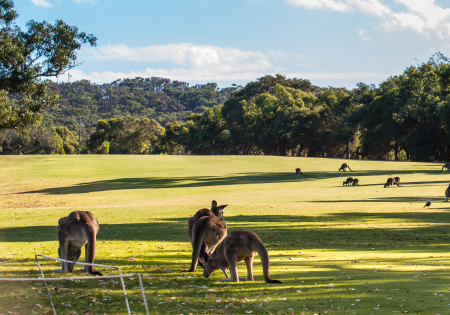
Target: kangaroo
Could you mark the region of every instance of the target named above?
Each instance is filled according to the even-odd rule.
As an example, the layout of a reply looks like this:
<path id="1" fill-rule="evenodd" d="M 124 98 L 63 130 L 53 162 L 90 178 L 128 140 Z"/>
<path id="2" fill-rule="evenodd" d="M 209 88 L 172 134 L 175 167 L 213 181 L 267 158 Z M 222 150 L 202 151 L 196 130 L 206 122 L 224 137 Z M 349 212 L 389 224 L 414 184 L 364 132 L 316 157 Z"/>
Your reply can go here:
<path id="1" fill-rule="evenodd" d="M 359 186 L 359 179 L 356 178 L 354 179 L 353 180 L 352 186 Z"/>
<path id="2" fill-rule="evenodd" d="M 342 170 L 345 172 L 347 168 L 351 171 L 353 172 L 350 167 L 347 163 L 343 163 L 339 169 L 339 172 Z"/>
<path id="3" fill-rule="evenodd" d="M 195 271 L 197 263 L 197 261 L 203 259 L 203 253 L 207 253 L 211 255 L 220 243 L 227 235 L 227 224 L 213 213 L 208 215 L 199 217 L 196 221 L 193 216 L 193 220 L 189 220 L 188 224 L 193 224 L 189 230 L 190 238 L 193 250 L 191 266 L 189 272 Z M 211 211 L 204 209 L 199 210 L 200 213 L 206 213 L 215 211 L 215 206 L 218 204 L 213 201 L 213 211 Z M 223 206 L 217 207 L 217 211 L 221 212 L 221 210 L 227 206 Z M 205 210 L 210 212 L 203 211 Z M 223 220 L 223 213 L 222 218 Z"/>
<path id="4" fill-rule="evenodd" d="M 447 172 L 449 172 L 450 168 L 450 163 L 445 163 L 442 168 L 440 172 L 437 173 L 442 173 L 444 168 L 447 168 Z"/>
<path id="5" fill-rule="evenodd" d="M 301 169 L 300 168 L 296 168 L 296 175 L 302 175 Z"/>
<path id="6" fill-rule="evenodd" d="M 203 276 L 207 278 L 216 270 L 219 269 L 225 274 L 226 279 L 221 279 L 218 281 L 229 282 L 250 281 L 254 281 L 252 271 L 253 259 L 256 253 L 260 256 L 265 283 L 281 283 L 281 281 L 269 279 L 269 259 L 267 250 L 260 238 L 253 232 L 248 230 L 236 230 L 229 234 L 222 242 L 217 249 L 211 256 L 204 252 L 205 263 L 198 262 L 204 268 Z M 243 260 L 245 261 L 247 269 L 247 277 L 238 277 L 237 267 L 237 263 Z M 229 278 L 225 268 L 230 268 L 231 278 Z"/>
<path id="7" fill-rule="evenodd" d="M 446 199 L 447 203 L 450 196 L 450 182 L 449 185 L 445 192 Z"/>
<path id="8" fill-rule="evenodd" d="M 395 182 L 396 182 L 398 187 L 399 187 L 400 181 L 400 177 L 394 177 Z"/>
<path id="9" fill-rule="evenodd" d="M 59 243 L 58 253 L 60 258 L 73 261 L 73 263 L 61 262 L 61 269 L 56 270 L 54 271 L 68 272 L 72 272 L 81 254 L 81 248 L 85 245 L 85 263 L 93 263 L 94 261 L 96 241 L 96 236 L 99 230 L 99 225 L 97 220 L 90 211 L 75 211 L 70 213 L 67 217 L 60 218 L 58 224 L 57 232 Z M 83 270 L 90 274 L 102 276 L 101 272 L 93 271 L 93 266 L 86 265 Z"/>
<path id="10" fill-rule="evenodd" d="M 348 177 L 346 181 L 343 182 L 343 186 L 352 184 L 353 183 L 353 179 L 352 177 Z"/>
<path id="11" fill-rule="evenodd" d="M 196 214 L 192 217 L 189 218 L 188 223 L 188 230 L 189 238 L 192 244 L 192 229 L 195 223 L 200 218 L 206 216 L 215 216 L 221 220 L 224 221 L 223 210 L 228 205 L 222 205 L 218 207 L 217 203 L 214 199 L 211 206 L 211 210 L 205 208 L 198 210 Z"/>
<path id="12" fill-rule="evenodd" d="M 395 179 L 391 177 L 390 179 L 389 177 L 385 185 L 384 186 L 385 189 L 388 185 L 391 189 L 395 183 L 399 188 L 399 184 L 395 181 Z"/>

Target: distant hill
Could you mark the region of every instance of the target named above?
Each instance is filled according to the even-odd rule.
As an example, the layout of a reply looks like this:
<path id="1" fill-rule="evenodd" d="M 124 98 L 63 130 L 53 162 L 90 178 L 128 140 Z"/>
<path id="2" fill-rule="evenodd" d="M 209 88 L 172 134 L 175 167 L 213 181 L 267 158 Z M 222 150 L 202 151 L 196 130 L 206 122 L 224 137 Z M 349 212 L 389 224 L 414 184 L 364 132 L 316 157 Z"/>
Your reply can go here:
<path id="1" fill-rule="evenodd" d="M 190 113 L 202 113 L 208 108 L 223 104 L 230 94 L 236 88 L 232 87 L 221 89 L 214 83 L 191 86 L 187 83 L 158 77 L 151 78 L 139 78 L 118 80 L 108 84 L 97 85 L 85 80 L 69 83 L 50 83 L 51 89 L 60 95 L 60 105 L 56 108 L 44 111 L 43 125 L 65 126 L 70 130 L 75 131 L 79 129 L 75 120 L 81 118 L 84 125 L 83 135 L 86 136 L 94 132 L 98 120 L 128 115 L 139 117 L 153 118 L 164 126 L 167 122 L 178 121 L 184 121 Z"/>

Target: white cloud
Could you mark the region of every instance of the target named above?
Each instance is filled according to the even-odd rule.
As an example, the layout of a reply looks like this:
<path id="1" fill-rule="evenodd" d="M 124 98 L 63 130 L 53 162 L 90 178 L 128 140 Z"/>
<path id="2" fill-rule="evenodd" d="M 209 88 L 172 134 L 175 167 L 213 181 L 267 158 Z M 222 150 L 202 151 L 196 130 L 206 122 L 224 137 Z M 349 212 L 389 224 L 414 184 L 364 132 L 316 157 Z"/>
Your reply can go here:
<path id="1" fill-rule="evenodd" d="M 298 66 L 303 67 L 317 67 L 317 64 L 313 63 L 307 63 L 305 64 L 298 64 Z"/>
<path id="2" fill-rule="evenodd" d="M 108 83 L 118 79 L 141 77 L 161 77 L 193 83 L 198 82 L 244 81 L 252 81 L 269 74 L 274 75 L 278 73 L 284 74 L 288 77 L 293 78 L 293 77 L 307 79 L 356 79 L 360 81 L 377 78 L 381 79 L 389 77 L 391 74 L 368 72 L 357 73 L 357 72 L 334 73 L 324 72 L 300 72 L 284 73 L 281 71 L 249 71 L 234 73 L 219 73 L 213 70 L 203 69 L 201 72 L 196 69 L 186 69 L 178 68 L 169 70 L 165 69 L 154 69 L 148 68 L 142 71 L 120 72 L 105 71 L 103 72 L 93 72 L 88 74 L 80 70 L 74 69 L 69 72 L 72 76 L 71 80 L 75 81 L 84 79 L 89 80 L 94 83 Z M 66 77 L 60 77 L 59 81 L 65 81 Z"/>
<path id="3" fill-rule="evenodd" d="M 366 41 L 370 40 L 370 37 L 369 37 L 365 35 L 366 31 L 360 28 L 358 32 L 358 34 L 362 39 Z"/>
<path id="4" fill-rule="evenodd" d="M 324 8 L 329 9 L 336 11 L 344 12 L 350 9 L 348 5 L 341 1 L 331 0 L 287 0 L 287 2 L 288 2 L 295 6 L 302 6 L 307 8 L 308 9 L 320 9 Z"/>
<path id="5" fill-rule="evenodd" d="M 80 4 L 87 2 L 92 3 L 90 4 L 94 4 L 98 1 L 94 0 L 72 0 L 72 1 L 77 3 Z"/>
<path id="6" fill-rule="evenodd" d="M 298 53 L 294 54 L 299 58 L 304 60 L 305 58 L 300 54 L 296 54 Z"/>
<path id="7" fill-rule="evenodd" d="M 53 5 L 45 0 L 31 0 L 31 2 L 37 6 L 48 7 L 52 7 Z"/>
<path id="8" fill-rule="evenodd" d="M 360 11 L 368 15 L 376 16 L 382 19 L 382 26 L 385 31 L 407 30 L 411 30 L 419 34 L 423 34 L 428 37 L 431 31 L 441 37 L 450 37 L 450 9 L 440 7 L 435 0 L 393 0 L 404 7 L 405 11 L 395 11 L 385 4 L 380 0 L 287 0 L 285 1 L 295 6 L 300 6 L 309 9 L 329 9 L 342 12 L 355 11 Z"/>
<path id="9" fill-rule="evenodd" d="M 223 47 L 204 45 L 195 45 L 191 43 L 184 43 L 180 44 L 171 44 L 167 45 L 130 48 L 123 44 L 102 46 L 95 48 L 91 48 L 87 50 L 88 56 L 95 60 L 123 60 L 155 62 L 172 62 L 183 68 L 179 69 L 195 69 L 200 72 L 206 72 L 213 71 L 217 72 L 230 73 L 252 71 L 261 71 L 266 70 L 272 67 L 267 56 L 257 51 L 242 51 L 238 49 L 230 47 L 222 48 Z"/>
<path id="10" fill-rule="evenodd" d="M 275 60 L 279 60 L 289 57 L 289 54 L 286 54 L 282 52 L 277 50 L 278 51 L 269 51 L 269 53 Z"/>

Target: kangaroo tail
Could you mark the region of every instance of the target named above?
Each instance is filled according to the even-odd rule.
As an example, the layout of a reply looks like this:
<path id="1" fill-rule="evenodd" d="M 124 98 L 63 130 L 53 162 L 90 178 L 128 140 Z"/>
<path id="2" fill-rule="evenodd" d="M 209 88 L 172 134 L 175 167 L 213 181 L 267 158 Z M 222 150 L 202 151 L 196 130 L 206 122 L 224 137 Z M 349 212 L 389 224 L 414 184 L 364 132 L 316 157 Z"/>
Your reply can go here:
<path id="1" fill-rule="evenodd" d="M 192 248 L 193 246 L 192 257 L 191 266 L 189 270 L 189 272 L 191 272 L 195 271 L 197 263 L 197 261 L 203 251 L 206 251 L 206 246 L 202 246 L 203 240 L 203 235 L 202 231 L 196 231 L 195 224 L 194 226 L 192 238 Z"/>
<path id="2" fill-rule="evenodd" d="M 85 253 L 86 257 L 85 261 L 87 262 L 85 263 L 94 263 L 95 252 L 96 244 L 96 237 L 95 232 L 90 229 L 86 231 L 88 243 L 86 247 L 85 246 L 86 251 Z M 94 266 L 87 266 L 86 264 L 85 268 L 85 272 L 86 271 L 90 274 L 94 274 L 93 267 Z"/>
<path id="3" fill-rule="evenodd" d="M 260 257 L 261 263 L 263 269 L 263 273 L 264 279 L 266 283 L 282 283 L 281 281 L 277 280 L 270 279 L 269 272 L 269 258 L 268 253 L 266 248 L 260 239 L 259 238 L 254 247 L 254 248 Z"/>

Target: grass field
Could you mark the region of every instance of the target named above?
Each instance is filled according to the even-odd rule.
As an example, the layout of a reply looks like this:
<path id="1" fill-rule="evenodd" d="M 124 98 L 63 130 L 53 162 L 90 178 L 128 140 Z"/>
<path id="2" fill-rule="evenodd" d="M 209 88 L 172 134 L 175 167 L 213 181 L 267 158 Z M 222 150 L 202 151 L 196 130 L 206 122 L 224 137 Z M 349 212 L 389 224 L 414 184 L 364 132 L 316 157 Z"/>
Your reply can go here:
<path id="1" fill-rule="evenodd" d="M 57 257 L 57 243 L 56 230 L 58 219 L 75 210 L 91 211 L 101 223 L 97 246 L 96 263 L 120 266 L 124 273 L 139 273 L 144 275 L 144 285 L 151 312 L 182 314 L 261 314 L 265 313 L 302 314 L 450 314 L 450 264 L 449 205 L 445 201 L 444 193 L 450 181 L 449 173 L 437 173 L 443 164 L 429 163 L 347 160 L 354 172 L 337 172 L 344 160 L 330 159 L 253 156 L 0 156 L 0 277 L 39 277 L 34 255 L 41 254 Z M 208 279 L 202 278 L 202 270 L 199 266 L 196 273 L 182 272 L 190 265 L 191 249 L 187 232 L 187 220 L 200 208 L 209 208 L 213 199 L 228 206 L 224 212 L 229 232 L 241 228 L 255 231 L 267 246 L 271 262 L 271 278 L 282 280 L 282 284 L 264 284 L 259 258 L 255 260 L 254 270 L 255 282 L 223 283 L 216 280 L 224 276 L 218 270 Z M 50 283 L 58 314 L 83 314 L 126 313 L 126 308 L 118 281 L 82 280 Z M 43 314 L 49 311 L 49 302 L 42 284 L 0 282 L 0 314 Z M 137 313 L 144 313 L 136 280 L 126 280 L 132 310 Z M 47 277 L 60 277 L 52 270 L 60 267 L 54 262 L 46 261 L 42 264 Z M 383 188 L 387 177 L 401 176 L 401 187 Z M 349 176 L 360 178 L 360 187 L 343 187 L 342 182 Z M 244 262 L 239 264 L 240 277 L 247 275 Z M 430 208 L 422 208 L 430 196 L 434 199 Z M 305 175 L 295 176 L 295 167 L 300 167 Z M 72 276 L 85 276 L 81 271 L 75 271 Z M 115 274 L 108 270 L 100 270 L 105 274 Z"/>

